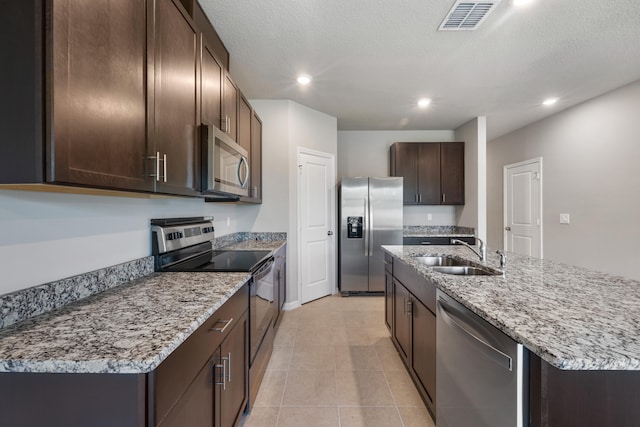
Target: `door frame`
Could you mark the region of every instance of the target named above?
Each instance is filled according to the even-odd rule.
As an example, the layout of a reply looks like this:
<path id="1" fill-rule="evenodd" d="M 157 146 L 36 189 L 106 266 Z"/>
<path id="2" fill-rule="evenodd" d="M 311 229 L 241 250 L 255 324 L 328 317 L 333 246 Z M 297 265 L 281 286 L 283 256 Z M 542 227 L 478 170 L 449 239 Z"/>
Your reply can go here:
<path id="1" fill-rule="evenodd" d="M 338 293 L 338 288 L 337 271 L 336 267 L 337 263 L 337 250 L 336 241 L 337 237 L 336 228 L 336 185 L 337 181 L 336 172 L 336 155 L 302 147 L 298 147 L 297 150 L 296 164 L 300 166 L 302 161 L 301 156 L 304 154 L 319 157 L 330 160 L 331 168 L 332 184 L 329 191 L 330 215 L 330 229 L 334 231 L 331 240 L 330 245 L 332 253 L 329 259 L 331 264 L 329 267 L 331 279 L 333 283 L 331 294 Z M 299 167 L 296 176 L 296 181 L 297 201 L 296 205 L 297 237 L 297 256 L 298 262 L 296 278 L 297 278 L 298 296 L 299 305 L 302 305 L 302 262 L 302 223 L 301 216 L 302 210 L 301 205 L 302 195 L 302 183 L 300 169 Z"/>
<path id="2" fill-rule="evenodd" d="M 508 217 L 507 213 L 508 201 L 508 191 L 507 170 L 513 168 L 523 166 L 530 164 L 538 163 L 540 172 L 539 180 L 540 184 L 539 201 L 539 205 L 540 209 L 539 214 L 540 226 L 539 224 L 540 244 L 540 258 L 543 258 L 543 209 L 543 157 L 537 157 L 527 160 L 509 164 L 503 166 L 503 224 L 502 228 L 503 238 L 503 250 L 507 248 L 508 239 L 506 229 L 508 225 Z"/>

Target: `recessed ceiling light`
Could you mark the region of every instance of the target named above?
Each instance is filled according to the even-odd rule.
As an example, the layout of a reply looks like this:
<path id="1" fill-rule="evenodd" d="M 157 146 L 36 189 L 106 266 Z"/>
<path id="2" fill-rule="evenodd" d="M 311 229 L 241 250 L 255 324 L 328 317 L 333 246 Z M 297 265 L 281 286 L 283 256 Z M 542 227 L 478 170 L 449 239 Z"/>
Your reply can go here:
<path id="1" fill-rule="evenodd" d="M 532 2 L 530 1 L 532 0 L 512 0 L 513 5 L 517 6 L 521 6 L 525 5 Z"/>
<path id="2" fill-rule="evenodd" d="M 427 98 L 423 98 L 419 100 L 418 101 L 418 106 L 421 108 L 425 108 L 431 103 L 431 99 Z"/>
<path id="3" fill-rule="evenodd" d="M 549 98 L 543 102 L 543 105 L 548 106 L 550 106 L 554 104 L 558 101 L 558 98 Z"/>
<path id="4" fill-rule="evenodd" d="M 311 82 L 312 78 L 308 75 L 301 75 L 297 77 L 297 82 L 302 85 L 307 85 Z"/>

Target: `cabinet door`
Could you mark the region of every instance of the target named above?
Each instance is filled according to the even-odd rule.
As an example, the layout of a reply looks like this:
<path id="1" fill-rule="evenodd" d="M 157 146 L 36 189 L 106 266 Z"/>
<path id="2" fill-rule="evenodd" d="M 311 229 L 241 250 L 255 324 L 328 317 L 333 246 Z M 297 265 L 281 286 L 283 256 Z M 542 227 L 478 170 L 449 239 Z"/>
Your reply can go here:
<path id="1" fill-rule="evenodd" d="M 238 91 L 229 74 L 225 72 L 223 83 L 223 117 L 226 119 L 226 123 L 221 125 L 221 129 L 225 132 L 235 141 L 237 141 L 237 127 Z"/>
<path id="2" fill-rule="evenodd" d="M 203 41 L 202 46 L 201 83 L 201 122 L 220 127 L 222 92 L 222 67 L 212 52 L 212 50 L 207 43 Z"/>
<path id="3" fill-rule="evenodd" d="M 426 205 L 436 205 L 440 204 L 440 191 L 441 187 L 440 176 L 441 171 L 440 164 L 440 144 L 436 143 L 419 143 L 417 152 L 418 190 L 419 195 L 418 200 L 419 204 Z"/>
<path id="4" fill-rule="evenodd" d="M 441 143 L 441 180 L 442 204 L 453 205 L 464 204 L 464 142 L 449 142 L 447 143 Z"/>
<path id="5" fill-rule="evenodd" d="M 147 7 L 144 1 L 117 0 L 97 2 L 61 1 L 52 2 L 52 71 L 53 116 L 47 156 L 47 180 L 101 187 L 151 191 L 153 187 L 153 180 L 147 176 L 147 139 L 146 122 L 147 118 L 146 53 L 147 46 L 146 19 Z"/>
<path id="6" fill-rule="evenodd" d="M 222 359 L 226 361 L 226 385 L 224 390 L 220 394 L 220 422 L 219 427 L 234 427 L 244 411 L 247 402 L 248 392 L 248 315 L 246 311 L 223 342 L 220 348 L 220 355 Z"/>
<path id="7" fill-rule="evenodd" d="M 392 332 L 393 330 L 393 295 L 394 297 L 393 288 L 393 278 L 390 272 L 385 271 L 385 323 L 389 331 Z"/>
<path id="8" fill-rule="evenodd" d="M 410 353 L 410 317 L 408 317 L 407 307 L 410 295 L 409 293 L 400 282 L 395 279 L 393 284 L 394 290 L 393 338 L 397 345 L 401 355 L 404 359 L 405 363 L 408 362 Z"/>
<path id="9" fill-rule="evenodd" d="M 214 374 L 214 367 L 213 360 L 209 360 L 205 365 L 181 398 L 176 404 L 166 417 L 157 424 L 158 427 L 212 427 L 214 418 L 214 396 L 213 392 Z"/>
<path id="10" fill-rule="evenodd" d="M 237 131 L 238 133 L 238 144 L 246 150 L 251 156 L 251 132 L 252 124 L 251 126 L 252 113 L 251 106 L 244 96 L 240 93 L 238 97 L 239 102 Z"/>
<path id="11" fill-rule="evenodd" d="M 196 195 L 196 155 L 197 127 L 199 123 L 198 92 L 199 63 L 198 58 L 198 33 L 191 20 L 177 0 L 156 0 L 155 64 L 154 81 L 155 89 L 154 98 L 155 112 L 154 125 L 155 155 L 159 154 L 161 160 L 156 162 L 159 167 L 159 178 L 156 182 L 157 191 L 172 194 Z"/>
<path id="12" fill-rule="evenodd" d="M 435 411 L 436 371 L 436 317 L 428 308 L 415 298 L 413 298 L 411 305 L 412 326 L 411 331 L 412 350 L 411 359 L 411 369 L 426 393 Z"/>
<path id="13" fill-rule="evenodd" d="M 403 200 L 405 205 L 413 205 L 418 204 L 418 180 L 417 169 L 418 165 L 417 158 L 417 144 L 411 143 L 394 143 L 391 148 L 390 156 L 391 160 L 390 175 L 397 177 L 403 177 Z"/>
<path id="14" fill-rule="evenodd" d="M 262 123 L 258 115 L 253 111 L 251 118 L 251 158 L 250 162 L 251 172 L 251 178 L 250 197 L 256 200 L 256 202 L 261 203 L 262 199 Z"/>

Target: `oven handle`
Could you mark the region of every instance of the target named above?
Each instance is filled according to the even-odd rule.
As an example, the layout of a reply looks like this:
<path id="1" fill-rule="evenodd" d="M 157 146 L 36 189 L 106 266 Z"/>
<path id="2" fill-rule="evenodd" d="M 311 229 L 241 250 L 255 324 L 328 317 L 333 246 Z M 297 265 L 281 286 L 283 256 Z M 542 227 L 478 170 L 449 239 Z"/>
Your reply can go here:
<path id="1" fill-rule="evenodd" d="M 272 267 L 274 263 L 275 262 L 273 257 L 272 257 L 262 265 L 253 275 L 254 280 L 265 276 Z"/>

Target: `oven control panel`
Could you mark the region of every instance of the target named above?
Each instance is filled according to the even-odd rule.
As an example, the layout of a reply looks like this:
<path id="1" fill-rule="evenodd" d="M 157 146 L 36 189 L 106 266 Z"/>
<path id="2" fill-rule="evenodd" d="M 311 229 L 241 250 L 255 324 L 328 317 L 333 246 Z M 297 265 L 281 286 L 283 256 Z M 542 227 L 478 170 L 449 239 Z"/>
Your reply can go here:
<path id="1" fill-rule="evenodd" d="M 151 228 L 152 234 L 152 255 L 161 254 L 200 243 L 210 241 L 215 238 L 213 222 L 213 218 L 202 219 L 199 221 L 187 221 L 183 224 L 178 223 L 167 220 L 152 220 L 152 224 Z"/>

